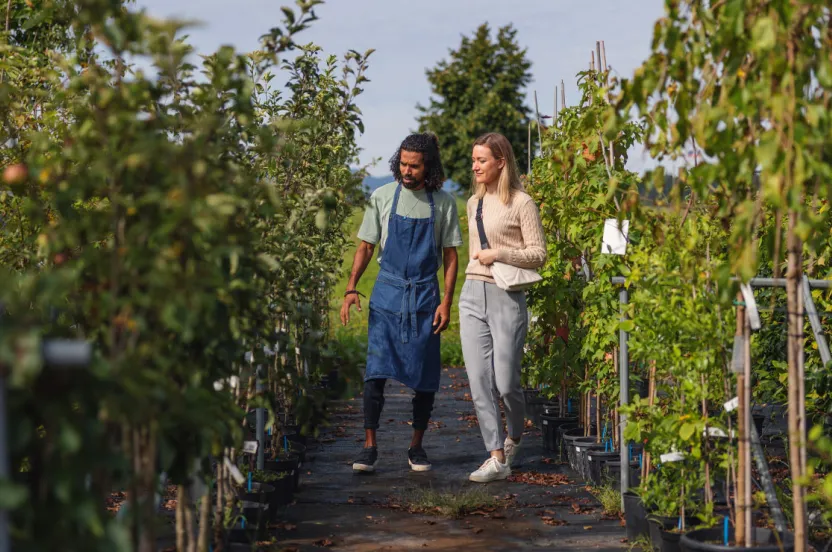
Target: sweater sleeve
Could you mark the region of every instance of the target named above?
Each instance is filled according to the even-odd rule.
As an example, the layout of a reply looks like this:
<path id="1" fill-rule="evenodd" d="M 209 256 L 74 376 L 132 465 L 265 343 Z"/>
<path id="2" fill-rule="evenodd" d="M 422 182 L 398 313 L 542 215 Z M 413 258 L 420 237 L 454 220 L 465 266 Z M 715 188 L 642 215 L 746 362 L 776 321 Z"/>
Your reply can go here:
<path id="1" fill-rule="evenodd" d="M 498 249 L 497 261 L 521 268 L 536 269 L 542 267 L 546 260 L 546 249 L 545 236 L 538 209 L 533 200 L 529 198 L 519 209 L 520 226 L 525 247 L 521 249 Z"/>

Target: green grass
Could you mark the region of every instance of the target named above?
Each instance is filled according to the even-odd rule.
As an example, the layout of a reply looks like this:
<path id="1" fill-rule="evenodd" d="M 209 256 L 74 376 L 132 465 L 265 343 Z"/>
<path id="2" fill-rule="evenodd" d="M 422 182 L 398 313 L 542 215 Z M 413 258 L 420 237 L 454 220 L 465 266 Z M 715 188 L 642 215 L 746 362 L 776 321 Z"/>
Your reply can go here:
<path id="1" fill-rule="evenodd" d="M 593 489 L 592 493 L 599 501 L 605 513 L 609 515 L 617 515 L 621 513 L 621 504 L 622 498 L 620 492 L 608 486 L 602 486 Z"/>
<path id="2" fill-rule="evenodd" d="M 352 309 L 350 322 L 346 328 L 341 325 L 339 313 L 358 241 L 356 235 L 363 219 L 363 209 L 358 209 L 349 220 L 348 229 L 352 241 L 351 246 L 343 253 L 340 279 L 333 291 L 331 314 L 332 326 L 336 339 L 366 348 L 368 315 L 368 299 L 379 271 L 379 264 L 375 255 L 356 288 L 367 297 L 361 298 L 362 312 Z M 441 345 L 442 361 L 445 365 L 459 366 L 464 364 L 459 336 L 458 297 L 465 278 L 464 272 L 468 262 L 468 226 L 464 199 L 458 197 L 457 202 L 464 245 L 458 248 L 459 263 L 453 308 L 451 314 L 451 323 L 442 335 Z M 440 268 L 439 275 L 441 290 L 444 296 L 444 271 Z"/>
<path id="3" fill-rule="evenodd" d="M 457 490 L 459 491 L 442 492 L 431 489 L 417 489 L 405 494 L 404 498 L 407 506 L 411 512 L 419 513 L 436 514 L 452 518 L 458 518 L 483 508 L 493 508 L 497 506 L 497 500 L 492 496 L 481 486 L 475 486 Z"/>

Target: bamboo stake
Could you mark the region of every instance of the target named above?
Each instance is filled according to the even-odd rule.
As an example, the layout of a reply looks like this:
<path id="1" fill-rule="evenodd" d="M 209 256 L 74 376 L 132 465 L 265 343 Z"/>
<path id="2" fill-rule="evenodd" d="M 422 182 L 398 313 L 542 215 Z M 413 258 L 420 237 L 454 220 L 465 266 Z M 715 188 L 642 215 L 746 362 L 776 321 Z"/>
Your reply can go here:
<path id="1" fill-rule="evenodd" d="M 561 110 L 565 109 L 566 108 L 565 89 L 565 85 L 563 80 L 561 80 L 561 85 L 560 89 L 561 95 Z"/>
<path id="2" fill-rule="evenodd" d="M 649 407 L 653 408 L 656 392 L 656 365 L 654 360 L 649 363 L 651 364 L 648 381 L 648 401 Z M 645 451 L 643 454 L 642 469 L 642 481 L 646 481 L 648 480 L 651 468 L 651 456 L 649 452 Z"/>
<path id="3" fill-rule="evenodd" d="M 614 371 L 616 381 L 618 381 L 619 365 L 618 352 L 618 348 L 614 347 L 613 351 Z M 613 410 L 612 423 L 612 427 L 616 428 L 619 417 L 619 401 L 615 401 L 615 407 Z M 614 449 L 619 447 L 619 433 L 617 429 L 613 429 L 612 433 Z"/>
<path id="4" fill-rule="evenodd" d="M 745 540 L 746 546 L 754 545 L 753 536 L 752 513 L 751 455 L 750 437 L 752 420 L 750 403 L 751 393 L 751 357 L 750 346 L 751 334 L 749 318 L 744 313 L 743 320 L 744 342 L 744 361 L 743 388 L 744 403 L 742 403 L 745 429 L 740 436 L 743 442 L 744 466 L 745 470 L 742 476 L 744 480 L 744 492 Z"/>
<path id="5" fill-rule="evenodd" d="M 596 64 L 595 61 L 595 52 L 593 51 L 591 51 L 591 55 L 590 68 L 591 71 L 595 71 Z"/>
<path id="6" fill-rule="evenodd" d="M 600 73 L 603 67 L 604 72 L 606 69 L 605 65 L 603 66 L 602 67 L 601 49 L 601 45 L 600 41 L 596 41 L 596 50 L 595 54 L 596 58 L 598 61 L 598 69 Z"/>
<path id="7" fill-rule="evenodd" d="M 558 124 L 558 86 L 556 85 L 554 89 L 555 93 L 554 94 L 554 113 L 552 126 L 557 128 Z"/>
<path id="8" fill-rule="evenodd" d="M 602 57 L 603 55 L 603 69 L 606 74 L 608 71 L 608 67 L 606 57 L 605 44 L 603 40 L 600 42 Z M 608 76 L 606 79 L 608 83 Z"/>
<path id="9" fill-rule="evenodd" d="M 539 112 L 537 95 L 536 90 L 534 92 L 535 108 L 537 123 L 537 128 L 539 141 L 538 144 L 539 152 L 543 153 L 542 152 L 542 146 L 541 123 L 540 114 Z"/>
<path id="10" fill-rule="evenodd" d="M 596 394 L 596 442 L 599 443 L 601 442 L 602 431 L 601 408 L 601 387 L 600 382 L 597 387 Z"/>
<path id="11" fill-rule="evenodd" d="M 736 505 L 736 529 L 735 534 L 736 544 L 739 548 L 746 546 L 746 522 L 745 511 L 747 506 L 745 502 L 746 498 L 746 486 L 749 482 L 745 478 L 746 469 L 745 462 L 745 437 L 748 430 L 746 426 L 745 411 L 746 398 L 745 393 L 745 373 L 737 374 L 737 389 L 739 406 L 738 413 L 738 455 Z M 743 298 L 741 293 L 737 293 L 737 302 L 741 304 L 737 305 L 736 318 L 736 335 L 740 338 L 744 338 L 744 328 L 745 310 L 742 304 Z"/>
<path id="12" fill-rule="evenodd" d="M 707 392 L 706 382 L 704 373 L 700 373 L 700 381 L 702 389 L 701 411 L 705 422 L 705 433 L 706 437 L 703 442 L 705 465 L 705 498 L 706 504 L 713 504 L 713 495 L 710 472 L 708 429 Z"/>
<path id="13" fill-rule="evenodd" d="M 531 134 L 531 122 L 529 122 L 528 129 L 528 162 L 527 169 L 528 181 L 531 185 L 532 177 L 532 157 Z"/>

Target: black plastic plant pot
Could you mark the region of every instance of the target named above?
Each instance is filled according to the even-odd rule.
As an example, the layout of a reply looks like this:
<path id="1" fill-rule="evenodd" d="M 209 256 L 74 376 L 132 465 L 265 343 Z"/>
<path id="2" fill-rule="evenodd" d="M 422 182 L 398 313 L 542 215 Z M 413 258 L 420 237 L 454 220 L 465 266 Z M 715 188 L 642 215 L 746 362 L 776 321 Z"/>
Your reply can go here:
<path id="1" fill-rule="evenodd" d="M 614 460 L 609 460 L 605 461 L 602 467 L 602 483 L 608 484 L 612 488 L 620 491 L 621 469 L 621 464 L 619 459 Z M 640 486 L 641 471 L 639 463 L 634 461 L 630 463 L 629 481 L 628 479 L 629 488 L 634 488 Z"/>
<path id="2" fill-rule="evenodd" d="M 558 417 L 560 409 L 558 402 L 547 402 L 542 405 L 542 415 L 550 417 Z"/>
<path id="3" fill-rule="evenodd" d="M 566 452 L 567 460 L 571 467 L 575 468 L 575 440 L 585 438 L 584 435 L 585 431 L 583 427 L 576 427 L 567 430 L 562 433 L 562 438 L 563 448 Z"/>
<path id="4" fill-rule="evenodd" d="M 236 544 L 244 544 L 250 547 L 252 542 L 252 532 L 247 528 L 242 528 L 239 524 L 228 530 L 227 534 L 229 543 Z"/>
<path id="5" fill-rule="evenodd" d="M 589 437 L 585 438 L 592 440 L 588 442 L 577 440 L 574 443 L 577 462 L 577 470 L 585 481 L 590 481 L 590 463 L 588 457 L 593 452 L 601 452 L 605 448 L 604 445 L 596 442 L 594 437 Z"/>
<path id="6" fill-rule="evenodd" d="M 559 428 L 565 424 L 574 424 L 578 418 L 572 417 L 561 417 L 549 416 L 544 413 L 541 417 L 541 422 L 543 445 L 545 450 L 554 452 L 559 450 Z"/>
<path id="7" fill-rule="evenodd" d="M 587 455 L 589 480 L 596 486 L 601 486 L 604 482 L 602 476 L 606 462 L 618 460 L 621 454 L 617 451 L 602 451 L 592 450 Z"/>
<path id="8" fill-rule="evenodd" d="M 288 454 L 282 452 L 278 454 L 277 459 L 266 461 L 263 467 L 268 470 L 282 472 L 290 472 L 293 482 L 293 491 L 297 491 L 299 487 L 300 475 L 300 462 L 299 457 L 291 452 Z"/>
<path id="9" fill-rule="evenodd" d="M 667 548 L 663 547 L 666 540 L 673 541 L 673 537 L 663 537 L 663 533 L 669 532 L 678 527 L 679 517 L 674 517 L 660 516 L 653 514 L 648 514 L 649 530 L 651 539 L 654 549 L 664 552 L 680 551 L 679 542 L 677 538 L 673 549 L 674 542 L 668 542 Z M 693 527 L 699 523 L 697 518 L 685 517 L 685 527 Z"/>
<path id="10" fill-rule="evenodd" d="M 725 544 L 725 538 L 724 529 L 720 527 L 696 530 L 687 533 L 680 539 L 680 549 L 684 552 L 714 552 L 739 550 L 757 552 L 790 552 L 795 549 L 793 535 L 789 533 L 778 533 L 765 528 L 754 528 L 752 534 L 755 543 L 748 547 L 741 547 L 734 545 L 734 532 L 733 527 L 728 530 L 728 545 Z"/>
<path id="11" fill-rule="evenodd" d="M 660 528 L 659 530 L 661 539 L 660 552 L 681 552 L 681 548 L 680 541 L 683 535 L 681 531 L 674 529 L 668 529 Z"/>
<path id="12" fill-rule="evenodd" d="M 642 537 L 649 538 L 650 534 L 647 518 L 647 514 L 640 496 L 631 491 L 623 492 L 624 510 L 624 514 L 626 526 L 626 533 L 628 540 L 632 543 Z"/>

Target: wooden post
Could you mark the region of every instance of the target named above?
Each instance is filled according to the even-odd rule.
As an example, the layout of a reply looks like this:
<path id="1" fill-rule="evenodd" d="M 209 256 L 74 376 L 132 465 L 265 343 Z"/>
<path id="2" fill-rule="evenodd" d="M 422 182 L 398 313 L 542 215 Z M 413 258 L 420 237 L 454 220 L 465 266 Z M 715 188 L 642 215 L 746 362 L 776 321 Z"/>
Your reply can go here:
<path id="1" fill-rule="evenodd" d="M 565 85 L 563 80 L 561 80 L 561 85 L 560 89 L 561 93 L 561 110 L 565 109 L 566 107 L 565 92 Z"/>
<path id="2" fill-rule="evenodd" d="M 603 69 L 605 73 L 608 71 L 608 67 L 606 58 L 605 45 L 604 41 L 601 41 L 601 51 L 603 58 Z M 607 80 L 608 82 L 608 77 Z"/>
<path id="3" fill-rule="evenodd" d="M 738 457 L 736 503 L 736 526 L 735 530 L 736 546 L 741 547 L 746 546 L 746 522 L 745 511 L 747 506 L 745 502 L 746 498 L 746 486 L 749 482 L 745 478 L 746 469 L 745 460 L 745 437 L 748 431 L 745 416 L 745 406 L 747 399 L 745 395 L 745 375 L 742 373 L 737 375 L 738 419 Z M 737 293 L 737 302 L 741 304 L 737 305 L 736 318 L 736 334 L 739 339 L 744 338 L 745 317 L 745 309 L 742 304 L 743 298 L 742 293 Z"/>
<path id="4" fill-rule="evenodd" d="M 601 387 L 600 382 L 597 387 L 596 394 L 596 442 L 599 443 L 601 442 L 602 430 L 601 405 Z"/>
<path id="5" fill-rule="evenodd" d="M 598 66 L 598 70 L 600 73 L 603 69 L 604 72 L 606 69 L 605 65 L 602 65 L 601 50 L 601 45 L 600 41 L 596 41 L 596 50 L 595 55 L 598 61 L 597 62 Z"/>

